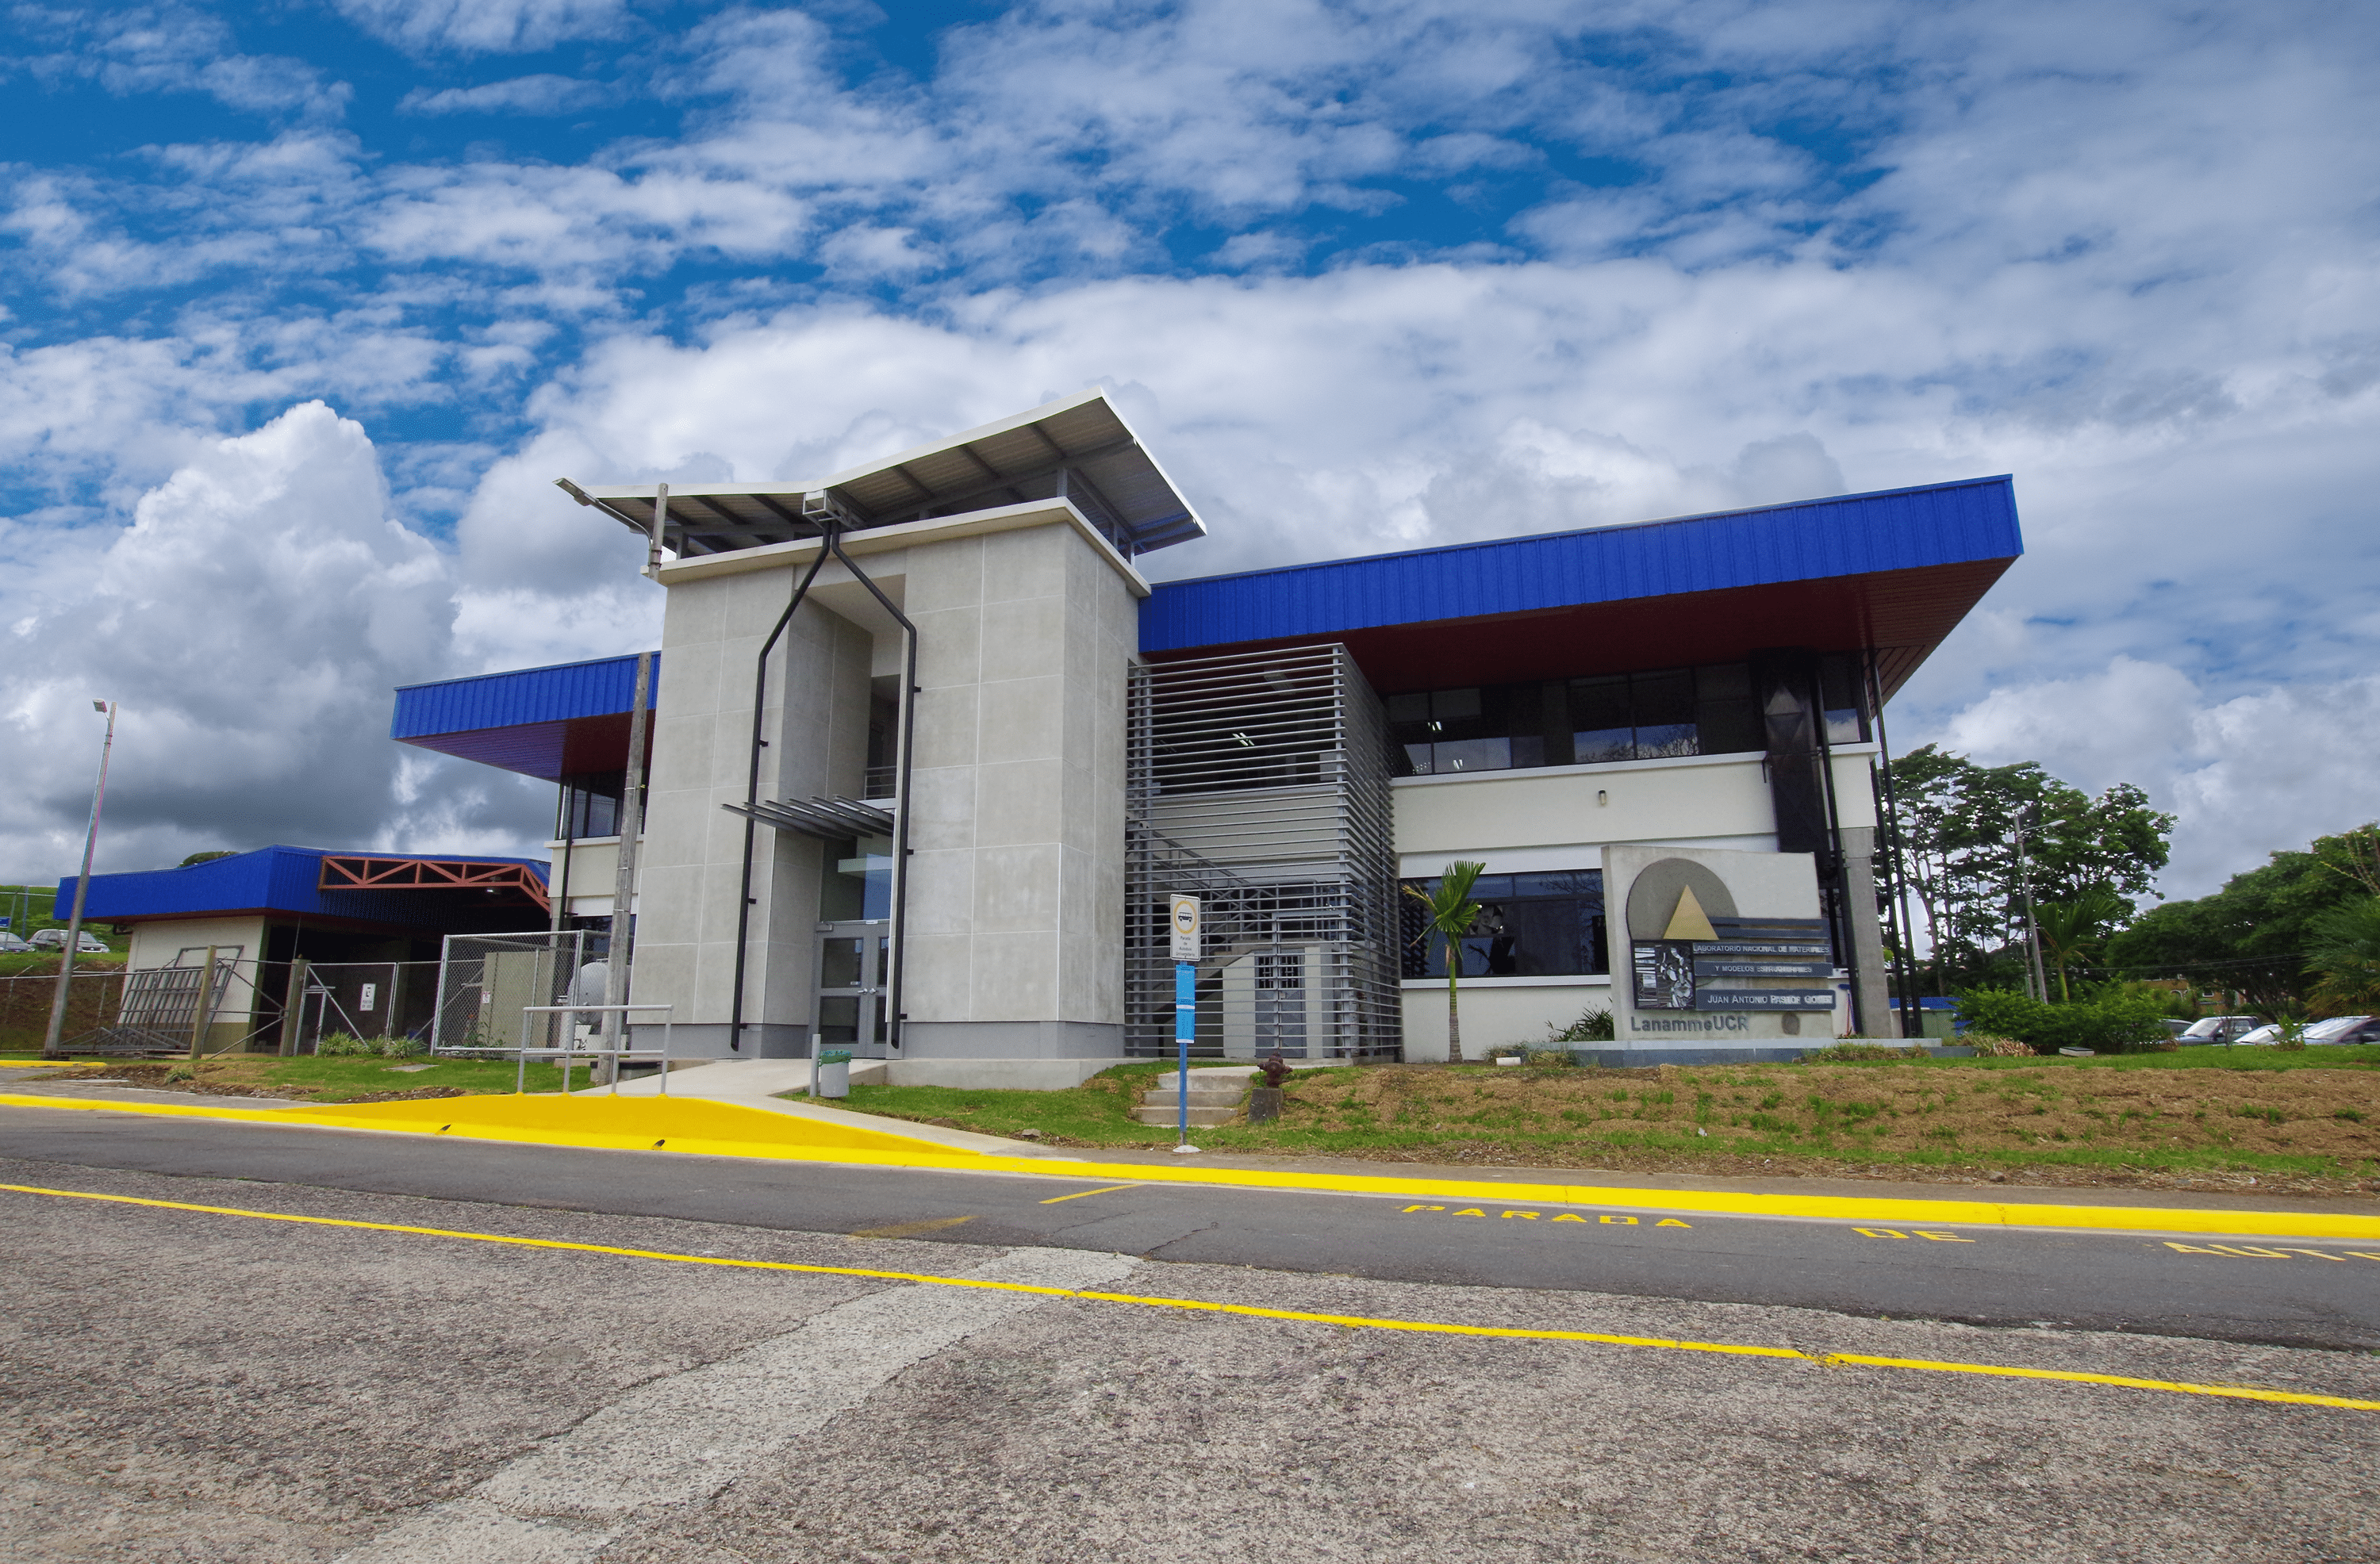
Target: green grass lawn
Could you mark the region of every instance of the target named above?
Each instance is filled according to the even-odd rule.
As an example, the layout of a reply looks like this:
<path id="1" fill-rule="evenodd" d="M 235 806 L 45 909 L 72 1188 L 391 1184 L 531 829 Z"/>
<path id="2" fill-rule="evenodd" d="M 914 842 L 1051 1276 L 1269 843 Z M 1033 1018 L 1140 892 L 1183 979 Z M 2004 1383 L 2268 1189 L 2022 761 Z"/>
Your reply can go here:
<path id="1" fill-rule="evenodd" d="M 2131 1174 L 2261 1173 L 2356 1186 L 2380 1170 L 2363 1144 L 2365 1121 L 2380 1122 L 2379 1049 L 2312 1048 L 2301 1053 L 2207 1048 L 2104 1059 L 1955 1059 L 1839 1066 L 1746 1065 L 1664 1070 L 1657 1082 L 1636 1073 L 1484 1066 L 1299 1071 L 1281 1121 L 1196 1128 L 1193 1140 L 1208 1150 L 1273 1155 L 1560 1166 L 1702 1165 L 1718 1171 L 1792 1166 L 2065 1170 L 2074 1182 L 2131 1182 Z M 1154 1061 L 1113 1069 L 1074 1090 L 1055 1092 L 854 1085 L 851 1109 L 1012 1137 L 1029 1128 L 1050 1144 L 1123 1149 L 1171 1146 L 1173 1128 L 1136 1124 L 1129 1113 L 1140 1092 L 1171 1073 Z M 2285 1076 L 2308 1069 L 2320 1088 L 2301 1106 Z M 2151 1078 L 2140 1070 L 2192 1073 Z"/>
<path id="2" fill-rule="evenodd" d="M 55 977 L 60 952 L 48 951 L 0 952 L 0 977 L 37 976 L 42 976 Z M 86 952 L 77 956 L 76 971 L 121 971 L 128 958 L 124 952 L 112 952 L 104 954 Z"/>

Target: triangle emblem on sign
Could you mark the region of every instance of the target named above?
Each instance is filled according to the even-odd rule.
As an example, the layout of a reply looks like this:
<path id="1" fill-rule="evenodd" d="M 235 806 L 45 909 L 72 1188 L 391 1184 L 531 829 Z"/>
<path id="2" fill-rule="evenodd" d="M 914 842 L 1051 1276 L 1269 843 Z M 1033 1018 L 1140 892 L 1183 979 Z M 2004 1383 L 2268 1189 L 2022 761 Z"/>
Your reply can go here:
<path id="1" fill-rule="evenodd" d="M 1690 886 L 1682 889 L 1672 915 L 1663 934 L 1663 939 L 1676 940 L 1713 940 L 1718 937 Z"/>

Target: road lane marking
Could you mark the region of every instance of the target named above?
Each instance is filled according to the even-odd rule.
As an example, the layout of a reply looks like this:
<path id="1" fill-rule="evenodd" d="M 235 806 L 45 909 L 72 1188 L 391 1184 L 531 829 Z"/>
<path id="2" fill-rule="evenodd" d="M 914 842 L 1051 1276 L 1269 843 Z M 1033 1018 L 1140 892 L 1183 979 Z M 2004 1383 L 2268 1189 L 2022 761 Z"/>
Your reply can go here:
<path id="1" fill-rule="evenodd" d="M 1865 1237 L 1876 1239 L 1905 1240 L 1911 1237 L 1938 1242 L 1971 1243 L 1979 1241 L 1937 1231 L 1913 1230 L 1906 1233 L 1898 1230 L 1855 1227 L 1852 1231 Z"/>
<path id="2" fill-rule="evenodd" d="M 1791 1348 L 1527 1328 L 1478 1326 L 1277 1309 L 1199 1300 L 1129 1294 L 857 1267 L 739 1259 L 416 1226 L 261 1211 L 34 1186 L 0 1184 L 0 1191 L 311 1226 L 402 1234 L 732 1268 L 841 1276 L 934 1286 L 1037 1294 L 1165 1310 L 1176 1310 L 1405 1333 L 1502 1340 L 1545 1340 L 1810 1363 L 1825 1366 L 1861 1366 L 2075 1384 L 2365 1412 L 2380 1412 L 2380 1401 L 2239 1386 L 2157 1380 L 2086 1372 L 1834 1352 L 1814 1353 Z"/>
<path id="3" fill-rule="evenodd" d="M 1053 1204 L 1097 1194 L 1140 1187 L 1135 1184 L 1121 1184 L 1103 1188 L 1082 1191 L 1040 1201 L 1039 1204 Z"/>

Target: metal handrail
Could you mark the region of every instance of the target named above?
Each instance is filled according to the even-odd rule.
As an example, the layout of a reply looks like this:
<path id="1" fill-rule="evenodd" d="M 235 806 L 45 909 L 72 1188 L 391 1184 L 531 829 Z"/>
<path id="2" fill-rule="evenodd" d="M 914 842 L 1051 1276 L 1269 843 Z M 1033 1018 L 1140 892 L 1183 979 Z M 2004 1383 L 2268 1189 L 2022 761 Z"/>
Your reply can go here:
<path id="1" fill-rule="evenodd" d="M 542 1057 L 560 1057 L 564 1061 L 564 1095 L 569 1095 L 569 1060 L 580 1054 L 606 1054 L 610 1057 L 611 1094 L 617 1096 L 621 1058 L 634 1051 L 619 1044 L 608 1049 L 533 1049 L 528 1046 L 529 1014 L 623 1013 L 636 1012 L 674 1012 L 674 1004 L 569 1004 L 547 1006 L 523 1006 L 522 1045 L 517 1050 L 516 1095 L 524 1095 L 527 1060 L 533 1054 Z M 668 1095 L 673 1017 L 664 1020 L 661 1063 L 661 1095 Z M 624 1044 L 628 1029 L 624 1024 L 616 1034 Z"/>

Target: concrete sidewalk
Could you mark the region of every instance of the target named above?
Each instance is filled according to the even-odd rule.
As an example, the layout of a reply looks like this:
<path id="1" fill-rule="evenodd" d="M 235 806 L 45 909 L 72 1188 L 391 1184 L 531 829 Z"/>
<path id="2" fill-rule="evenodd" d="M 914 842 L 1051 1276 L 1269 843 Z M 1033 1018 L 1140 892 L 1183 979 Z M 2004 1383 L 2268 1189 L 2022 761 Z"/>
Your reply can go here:
<path id="1" fill-rule="evenodd" d="M 1080 1154 L 1061 1152 L 1026 1142 L 846 1109 L 776 1095 L 808 1088 L 810 1067 L 808 1060 L 721 1061 L 668 1072 L 665 1095 L 661 1073 L 618 1085 L 617 1097 L 658 1099 L 662 1097 L 729 1103 L 815 1121 L 840 1124 L 912 1139 L 955 1150 L 1017 1158 L 1078 1158 Z M 609 1085 L 573 1092 L 572 1097 L 600 1097 L 616 1095 Z"/>

